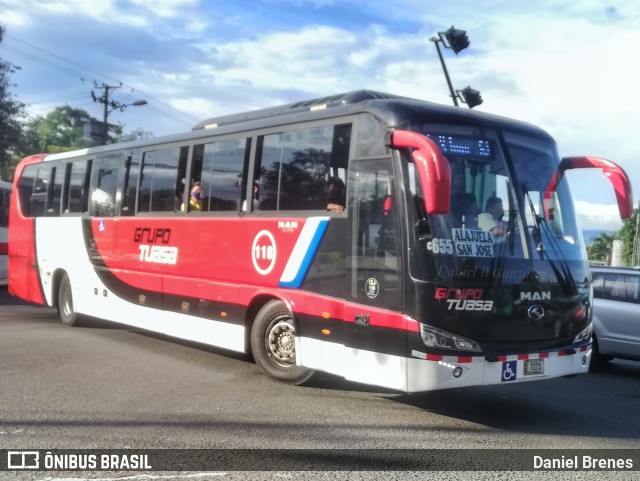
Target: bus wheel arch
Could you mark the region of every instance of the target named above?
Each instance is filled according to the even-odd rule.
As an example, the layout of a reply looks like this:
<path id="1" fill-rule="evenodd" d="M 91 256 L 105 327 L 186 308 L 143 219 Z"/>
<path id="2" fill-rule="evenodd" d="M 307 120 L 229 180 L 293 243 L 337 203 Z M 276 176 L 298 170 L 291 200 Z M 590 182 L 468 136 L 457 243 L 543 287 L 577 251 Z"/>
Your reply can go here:
<path id="1" fill-rule="evenodd" d="M 61 282 L 63 277 L 67 273 L 62 269 L 58 269 L 54 271 L 52 276 L 51 291 L 51 306 L 58 308 L 59 298 L 59 291 Z"/>
<path id="2" fill-rule="evenodd" d="M 259 294 L 250 301 L 246 311 L 244 324 L 245 330 L 245 353 L 252 355 L 251 334 L 252 329 L 257 316 L 261 309 L 270 301 L 279 301 L 288 306 L 290 305 L 288 301 L 274 295 L 264 294 Z M 297 322 L 294 315 L 294 323 L 298 323 Z"/>
<path id="3" fill-rule="evenodd" d="M 296 324 L 293 314 L 285 302 L 276 298 L 262 298 L 260 302 L 253 303 L 248 312 L 249 320 L 247 327 L 249 334 L 250 347 L 255 361 L 264 373 L 276 380 L 284 383 L 296 385 L 304 383 L 313 375 L 313 370 L 296 365 L 295 340 Z"/>

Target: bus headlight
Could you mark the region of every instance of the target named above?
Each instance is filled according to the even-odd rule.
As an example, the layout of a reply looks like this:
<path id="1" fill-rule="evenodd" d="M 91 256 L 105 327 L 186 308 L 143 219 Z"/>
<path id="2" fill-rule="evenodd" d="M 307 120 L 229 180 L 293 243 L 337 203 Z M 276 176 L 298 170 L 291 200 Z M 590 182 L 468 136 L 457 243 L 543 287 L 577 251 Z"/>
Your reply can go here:
<path id="1" fill-rule="evenodd" d="M 589 323 L 586 328 L 581 331 L 573 340 L 573 344 L 577 344 L 585 341 L 586 340 L 590 339 L 593 333 L 593 324 Z"/>
<path id="2" fill-rule="evenodd" d="M 474 341 L 467 339 L 446 331 L 429 326 L 425 324 L 421 323 L 421 336 L 426 346 L 441 349 L 460 350 L 467 351 L 480 352 L 481 350 L 479 345 Z"/>

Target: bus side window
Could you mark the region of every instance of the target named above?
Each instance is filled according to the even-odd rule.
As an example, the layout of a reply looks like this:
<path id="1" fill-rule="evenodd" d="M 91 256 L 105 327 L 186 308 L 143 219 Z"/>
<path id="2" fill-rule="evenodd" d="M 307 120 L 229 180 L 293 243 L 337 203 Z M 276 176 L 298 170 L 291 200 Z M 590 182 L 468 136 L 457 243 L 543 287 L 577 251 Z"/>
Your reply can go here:
<path id="1" fill-rule="evenodd" d="M 323 126 L 268 135 L 258 138 L 258 160 L 253 178 L 258 182 L 260 196 L 259 210 L 321 210 L 326 211 L 328 204 L 328 187 L 330 178 L 337 177 L 345 181 L 351 135 L 351 124 Z"/>
<path id="2" fill-rule="evenodd" d="M 189 148 L 185 147 L 174 147 L 145 152 L 143 156 L 138 204 L 138 212 L 177 212 L 180 207 L 179 197 L 180 187 L 186 174 L 186 167 Z"/>
<path id="3" fill-rule="evenodd" d="M 123 197 L 121 215 L 126 216 L 131 216 L 135 214 L 136 210 L 136 202 L 140 173 L 140 168 L 141 154 L 139 150 L 132 150 L 128 152 L 125 162 L 126 166 L 125 173 L 125 180 L 123 188 Z"/>
<path id="4" fill-rule="evenodd" d="M 61 209 L 63 191 L 66 169 L 66 164 L 62 163 L 54 166 L 53 183 L 50 193 L 50 198 L 48 204 L 46 215 L 49 216 L 59 216 Z"/>
<path id="5" fill-rule="evenodd" d="M 98 164 L 96 185 L 92 193 L 92 199 L 93 215 L 100 217 L 111 217 L 116 215 L 116 198 L 118 183 L 119 167 L 114 165 L 102 165 Z"/>
<path id="6" fill-rule="evenodd" d="M 68 195 L 66 205 L 65 213 L 82 213 L 87 211 L 87 195 L 89 179 L 89 169 L 90 161 L 84 160 L 72 162 L 69 166 L 70 170 L 68 177 L 68 188 L 67 186 Z"/>
<path id="7" fill-rule="evenodd" d="M 193 164 L 191 176 L 193 181 L 201 181 L 202 211 L 239 211 L 243 189 L 245 189 L 246 181 L 243 177 L 244 167 L 250 147 L 250 139 L 241 138 L 214 142 L 195 146 Z"/>
<path id="8" fill-rule="evenodd" d="M 33 217 L 44 216 L 46 212 L 47 201 L 49 194 L 49 190 L 51 187 L 51 181 L 52 171 L 51 166 L 39 166 L 35 180 L 32 195 L 30 201 L 31 204 L 30 209 L 30 213 Z"/>

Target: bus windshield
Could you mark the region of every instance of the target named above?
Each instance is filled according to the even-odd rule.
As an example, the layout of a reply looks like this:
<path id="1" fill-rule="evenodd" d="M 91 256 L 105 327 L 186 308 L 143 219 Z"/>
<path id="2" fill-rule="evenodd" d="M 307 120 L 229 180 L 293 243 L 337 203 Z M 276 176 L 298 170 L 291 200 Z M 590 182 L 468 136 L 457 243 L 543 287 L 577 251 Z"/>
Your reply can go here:
<path id="1" fill-rule="evenodd" d="M 445 215 L 427 215 L 419 202 L 414 202 L 416 211 L 414 222 L 418 249 L 431 253 L 436 265 L 440 263 L 437 259 L 455 257 L 466 263 L 482 265 L 494 263 L 498 259 L 547 259 L 551 261 L 579 261 L 585 258 L 584 247 L 581 231 L 577 223 L 567 181 L 563 178 L 551 192 L 546 189 L 556 171 L 559 161 L 554 141 L 549 138 L 528 136 L 520 133 L 498 131 L 470 126 L 423 124 L 412 128 L 434 141 L 450 163 L 452 177 L 450 212 Z M 422 198 L 420 182 L 409 163 L 409 181 L 414 200 Z"/>

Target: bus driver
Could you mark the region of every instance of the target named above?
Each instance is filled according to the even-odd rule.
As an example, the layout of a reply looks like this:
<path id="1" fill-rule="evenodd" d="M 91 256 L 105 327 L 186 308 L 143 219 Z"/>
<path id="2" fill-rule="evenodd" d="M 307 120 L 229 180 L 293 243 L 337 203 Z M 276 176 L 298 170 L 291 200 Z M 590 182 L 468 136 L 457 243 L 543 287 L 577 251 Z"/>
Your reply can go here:
<path id="1" fill-rule="evenodd" d="M 507 230 L 506 225 L 502 218 L 504 215 L 504 210 L 502 201 L 499 197 L 493 196 L 487 199 L 485 208 L 485 212 L 480 213 L 478 216 L 478 227 L 483 230 L 490 231 L 494 237 L 500 237 L 505 235 Z"/>

